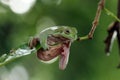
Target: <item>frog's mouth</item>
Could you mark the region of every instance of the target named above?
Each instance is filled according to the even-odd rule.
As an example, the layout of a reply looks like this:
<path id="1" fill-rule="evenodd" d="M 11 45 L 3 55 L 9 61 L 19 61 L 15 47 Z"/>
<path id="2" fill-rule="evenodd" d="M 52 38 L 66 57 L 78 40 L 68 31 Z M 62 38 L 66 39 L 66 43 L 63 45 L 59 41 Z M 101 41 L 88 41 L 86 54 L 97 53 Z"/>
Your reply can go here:
<path id="1" fill-rule="evenodd" d="M 71 41 L 65 38 L 60 36 L 60 37 L 49 36 L 48 39 L 47 44 L 48 42 L 49 48 L 48 50 L 40 49 L 37 51 L 37 54 L 38 58 L 42 60 L 43 61 L 49 61 L 57 57 L 58 56 L 59 56 L 59 60 L 60 58 L 59 63 L 59 68 L 63 70 L 66 68 L 69 58 L 69 54 L 70 50 Z"/>

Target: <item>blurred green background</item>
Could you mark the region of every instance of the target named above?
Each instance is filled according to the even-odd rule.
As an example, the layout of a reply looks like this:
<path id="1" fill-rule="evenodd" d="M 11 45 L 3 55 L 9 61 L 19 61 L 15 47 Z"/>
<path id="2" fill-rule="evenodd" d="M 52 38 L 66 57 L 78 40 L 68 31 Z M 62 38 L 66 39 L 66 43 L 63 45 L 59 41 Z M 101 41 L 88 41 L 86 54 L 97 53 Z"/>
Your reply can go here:
<path id="1" fill-rule="evenodd" d="M 104 42 L 105 38 L 107 35 L 107 28 L 110 23 L 114 21 L 114 19 L 109 16 L 106 15 L 104 11 L 103 10 L 100 20 L 100 22 L 95 32 L 93 40 L 88 40 L 81 42 L 76 42 L 72 44 L 68 66 L 67 66 L 66 70 L 62 71 L 58 69 L 58 61 L 52 64 L 45 64 L 41 62 L 37 59 L 36 54 L 29 55 L 16 60 L 8 64 L 4 67 L 0 67 L 0 80 L 115 80 L 120 80 L 120 70 L 116 68 L 118 64 L 119 60 L 118 49 L 117 41 L 115 40 L 111 54 L 108 58 L 105 54 L 104 49 L 105 47 Z M 37 0 L 34 4 L 29 11 L 23 14 L 18 14 L 12 11 L 9 6 L 7 6 L 1 2 L 0 5 L 0 55 L 7 53 L 12 49 L 20 45 L 29 40 L 29 37 L 33 36 L 37 34 L 42 30 L 47 27 L 53 26 L 56 25 L 60 25 L 73 26 L 77 28 L 79 37 L 88 34 L 89 30 L 90 32 L 92 22 L 94 18 L 97 7 L 99 0 Z M 106 4 L 105 4 L 107 8 L 116 14 L 117 4 L 117 0 L 106 0 Z M 22 74 L 23 73 L 27 75 L 22 75 L 26 78 L 22 79 L 21 73 Z M 13 78 L 11 77 L 16 77 L 14 76 L 20 76 L 17 78 Z M 17 70 L 16 68 L 17 65 Z M 14 75 L 9 75 L 12 74 Z"/>

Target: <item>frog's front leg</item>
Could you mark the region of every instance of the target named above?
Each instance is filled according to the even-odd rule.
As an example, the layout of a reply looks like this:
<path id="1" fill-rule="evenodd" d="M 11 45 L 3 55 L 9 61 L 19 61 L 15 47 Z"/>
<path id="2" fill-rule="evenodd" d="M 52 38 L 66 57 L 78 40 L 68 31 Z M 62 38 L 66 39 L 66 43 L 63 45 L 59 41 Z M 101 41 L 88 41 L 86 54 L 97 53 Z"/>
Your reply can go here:
<path id="1" fill-rule="evenodd" d="M 48 42 L 48 35 L 41 35 L 39 39 L 40 40 L 40 44 L 44 50 L 48 50 L 49 48 L 47 40 Z"/>
<path id="2" fill-rule="evenodd" d="M 36 47 L 37 44 L 40 43 L 39 39 L 35 37 L 33 37 L 29 40 L 28 44 L 31 50 L 32 49 L 35 47 Z"/>

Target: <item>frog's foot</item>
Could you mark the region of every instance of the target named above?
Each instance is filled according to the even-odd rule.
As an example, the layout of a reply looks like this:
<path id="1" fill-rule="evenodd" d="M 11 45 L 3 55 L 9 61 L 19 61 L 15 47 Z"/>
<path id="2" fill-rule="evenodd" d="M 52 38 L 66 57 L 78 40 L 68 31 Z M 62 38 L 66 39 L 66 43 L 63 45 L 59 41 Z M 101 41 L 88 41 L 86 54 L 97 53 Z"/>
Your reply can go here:
<path id="1" fill-rule="evenodd" d="M 31 50 L 32 49 L 35 47 L 37 47 L 35 46 L 39 43 L 39 39 L 37 38 L 31 38 L 28 43 L 28 44 Z"/>

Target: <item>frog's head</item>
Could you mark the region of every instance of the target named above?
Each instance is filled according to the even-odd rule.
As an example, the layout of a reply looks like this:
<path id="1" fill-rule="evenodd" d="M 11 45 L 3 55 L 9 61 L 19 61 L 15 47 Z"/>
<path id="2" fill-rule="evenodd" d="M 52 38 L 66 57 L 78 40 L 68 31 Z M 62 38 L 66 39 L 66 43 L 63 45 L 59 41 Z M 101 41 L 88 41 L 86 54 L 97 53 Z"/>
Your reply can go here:
<path id="1" fill-rule="evenodd" d="M 53 35 L 57 36 L 61 36 L 68 39 L 72 41 L 75 41 L 77 38 L 77 32 L 76 28 L 72 27 L 65 26 L 61 26 L 55 30 L 55 34 Z"/>

